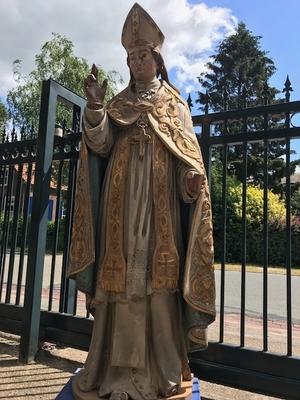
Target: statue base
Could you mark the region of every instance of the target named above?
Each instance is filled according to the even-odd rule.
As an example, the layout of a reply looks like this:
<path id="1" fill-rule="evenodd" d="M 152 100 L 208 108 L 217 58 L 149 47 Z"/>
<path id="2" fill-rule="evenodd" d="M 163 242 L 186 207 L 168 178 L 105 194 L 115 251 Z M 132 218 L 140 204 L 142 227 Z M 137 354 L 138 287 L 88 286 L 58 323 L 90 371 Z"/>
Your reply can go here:
<path id="1" fill-rule="evenodd" d="M 181 383 L 180 393 L 171 397 L 165 398 L 160 398 L 157 400 L 201 400 L 199 380 L 196 378 L 194 378 L 190 381 L 185 381 Z M 72 390 L 72 377 L 58 395 L 55 400 L 74 400 Z M 96 390 L 91 392 L 85 393 L 87 392 L 82 392 L 82 399 L 87 400 L 102 400 L 98 396 Z"/>

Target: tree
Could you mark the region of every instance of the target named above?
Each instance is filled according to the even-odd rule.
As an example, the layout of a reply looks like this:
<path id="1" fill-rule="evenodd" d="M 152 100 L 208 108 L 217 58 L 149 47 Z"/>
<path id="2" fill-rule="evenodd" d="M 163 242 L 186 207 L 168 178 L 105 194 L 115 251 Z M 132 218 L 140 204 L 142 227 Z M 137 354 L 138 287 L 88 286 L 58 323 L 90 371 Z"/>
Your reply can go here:
<path id="1" fill-rule="evenodd" d="M 300 215 L 300 183 L 295 184 L 296 187 L 294 189 L 292 193 L 291 200 L 291 210 L 294 215 L 299 217 Z"/>
<path id="2" fill-rule="evenodd" d="M 0 132 L 1 134 L 3 130 L 7 121 L 8 117 L 8 113 L 6 108 L 4 104 L 0 101 Z"/>
<path id="3" fill-rule="evenodd" d="M 209 92 L 211 108 L 215 111 L 223 110 L 224 106 L 224 89 L 226 89 L 228 96 L 228 108 L 232 109 L 241 107 L 241 100 L 243 87 L 247 87 L 247 99 L 249 105 L 255 105 L 262 102 L 264 94 L 264 85 L 274 73 L 276 69 L 273 60 L 267 57 L 267 52 L 260 49 L 260 42 L 261 36 L 255 36 L 246 28 L 245 23 L 239 23 L 235 33 L 228 37 L 219 44 L 216 54 L 211 56 L 211 61 L 206 64 L 208 71 L 201 74 L 198 79 L 203 88 Z M 270 99 L 273 99 L 275 95 L 278 91 L 273 87 L 268 88 Z M 203 93 L 199 92 L 199 97 L 195 102 L 205 104 Z"/>
<path id="4" fill-rule="evenodd" d="M 13 62 L 13 70 L 17 86 L 9 91 L 7 97 L 7 101 L 9 108 L 9 115 L 17 125 L 37 125 L 39 113 L 41 88 L 42 81 L 50 77 L 69 89 L 84 97 L 83 84 L 83 80 L 90 71 L 90 67 L 84 58 L 78 57 L 74 54 L 74 45 L 70 39 L 57 33 L 52 33 L 52 38 L 43 45 L 40 52 L 35 57 L 35 69 L 26 76 L 21 74 L 22 61 L 18 59 Z M 99 73 L 99 79 L 108 79 L 108 87 L 106 100 L 112 97 L 117 90 L 117 83 L 122 81 L 121 76 L 115 71 L 106 72 L 98 65 Z M 57 121 L 61 122 L 64 118 L 70 121 L 70 114 L 63 105 L 60 105 L 57 112 Z"/>
<path id="5" fill-rule="evenodd" d="M 222 111 L 226 102 L 229 110 L 243 107 L 243 93 L 246 98 L 248 106 L 262 105 L 266 96 L 269 102 L 281 101 L 274 98 L 278 92 L 276 88 L 266 85 L 269 79 L 274 73 L 276 69 L 273 60 L 267 56 L 267 52 L 261 49 L 260 42 L 261 36 L 254 36 L 246 27 L 244 23 L 239 23 L 235 33 L 228 37 L 220 43 L 215 54 L 211 57 L 211 61 L 207 63 L 208 71 L 201 74 L 198 78 L 203 88 L 207 90 L 210 100 L 210 107 L 215 111 Z M 285 155 L 286 151 L 284 142 L 273 141 L 268 144 L 268 172 L 269 186 L 277 193 L 282 193 L 282 179 L 285 175 Z M 247 179 L 258 185 L 262 186 L 264 182 L 264 147 L 262 143 L 249 143 L 248 147 L 247 166 Z M 228 156 L 229 166 L 239 180 L 243 180 L 243 151 L 242 146 L 230 146 Z M 253 117 L 247 119 L 247 124 L 254 130 L 263 130 L 263 118 Z M 241 132 L 243 121 L 228 121 L 227 126 L 229 133 Z M 206 97 L 204 93 L 199 92 L 199 97 L 196 102 L 205 105 Z M 278 127 L 282 123 L 281 116 L 269 122 Z M 291 173 L 293 173 L 300 160 L 294 160 L 291 164 Z M 217 125 L 216 130 L 221 128 Z"/>

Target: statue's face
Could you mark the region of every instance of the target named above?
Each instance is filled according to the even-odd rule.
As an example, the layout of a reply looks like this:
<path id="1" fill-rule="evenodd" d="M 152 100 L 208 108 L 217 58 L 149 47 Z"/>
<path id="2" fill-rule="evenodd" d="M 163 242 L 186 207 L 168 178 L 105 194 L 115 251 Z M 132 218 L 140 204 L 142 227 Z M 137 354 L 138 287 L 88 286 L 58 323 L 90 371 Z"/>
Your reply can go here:
<path id="1" fill-rule="evenodd" d="M 129 66 L 135 79 L 139 81 L 149 82 L 156 76 L 157 68 L 157 64 L 153 56 L 151 49 L 147 47 L 143 46 L 137 46 L 129 52 L 128 57 L 129 62 Z"/>

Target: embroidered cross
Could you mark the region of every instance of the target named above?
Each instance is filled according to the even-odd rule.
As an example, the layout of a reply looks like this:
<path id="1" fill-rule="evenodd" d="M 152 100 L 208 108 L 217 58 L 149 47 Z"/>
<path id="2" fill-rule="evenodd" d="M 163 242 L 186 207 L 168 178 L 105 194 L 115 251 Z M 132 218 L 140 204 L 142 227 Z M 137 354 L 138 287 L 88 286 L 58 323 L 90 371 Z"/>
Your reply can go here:
<path id="1" fill-rule="evenodd" d="M 114 273 L 120 269 L 120 267 L 117 259 L 113 258 L 111 259 L 111 263 L 108 264 L 108 268 L 107 271 L 111 272 L 109 273 Z"/>
<path id="2" fill-rule="evenodd" d="M 163 275 L 167 277 L 172 277 L 173 272 L 176 267 L 176 262 L 174 258 L 170 258 L 169 255 L 169 253 L 161 253 L 161 259 L 158 260 L 159 272 L 159 274 Z"/>

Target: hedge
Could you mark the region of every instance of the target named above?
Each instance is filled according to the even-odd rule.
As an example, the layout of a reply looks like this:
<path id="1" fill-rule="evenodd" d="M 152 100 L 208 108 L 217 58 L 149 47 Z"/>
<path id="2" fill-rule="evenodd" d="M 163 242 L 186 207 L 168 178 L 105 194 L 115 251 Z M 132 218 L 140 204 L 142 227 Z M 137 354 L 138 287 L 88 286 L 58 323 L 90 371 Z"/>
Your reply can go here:
<path id="1" fill-rule="evenodd" d="M 47 253 L 52 251 L 55 231 L 55 225 L 53 222 L 49 221 L 47 225 L 46 248 Z M 64 218 L 60 220 L 59 226 L 58 237 L 57 251 L 63 251 L 64 243 L 65 221 Z M 19 217 L 17 224 L 17 249 L 21 248 L 21 242 L 23 226 L 23 219 Z M 14 220 L 10 219 L 8 233 L 9 231 L 8 242 L 8 249 L 11 245 L 12 241 L 12 233 L 13 221 Z M 3 217 L 0 217 L 0 239 L 2 242 L 3 230 L 3 224 L 4 222 Z M 30 218 L 28 222 L 27 233 L 27 238 L 26 247 L 28 247 L 28 236 L 30 228 Z"/>
<path id="2" fill-rule="evenodd" d="M 247 190 L 246 227 L 246 262 L 249 264 L 263 264 L 264 251 L 263 230 L 263 190 L 256 186 L 248 186 Z M 278 195 L 273 193 L 269 189 L 268 194 L 268 259 L 269 265 L 282 266 L 286 266 L 286 252 L 287 246 L 286 223 L 285 224 L 286 212 L 285 205 Z M 226 231 L 226 262 L 233 263 L 241 263 L 242 257 L 242 186 L 239 184 L 228 188 Z M 222 239 L 223 235 L 222 222 L 222 208 L 220 203 L 213 203 L 214 221 L 214 233 L 215 255 L 216 260 L 220 262 L 222 255 Z M 292 220 L 291 236 L 292 252 L 292 267 L 300 267 L 300 226 L 293 217 Z M 214 200 L 219 200 L 216 196 Z"/>

